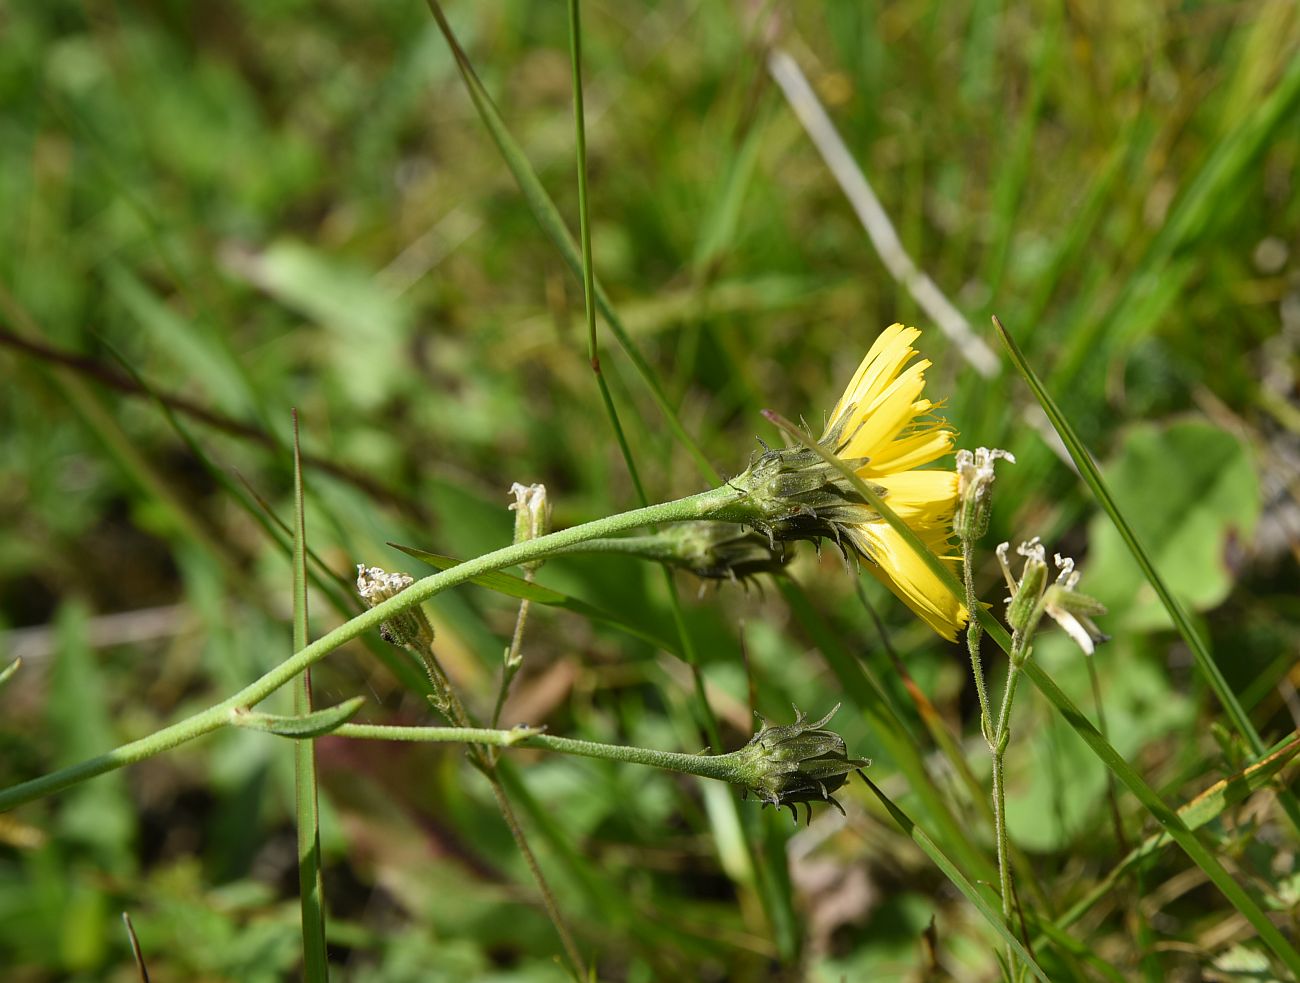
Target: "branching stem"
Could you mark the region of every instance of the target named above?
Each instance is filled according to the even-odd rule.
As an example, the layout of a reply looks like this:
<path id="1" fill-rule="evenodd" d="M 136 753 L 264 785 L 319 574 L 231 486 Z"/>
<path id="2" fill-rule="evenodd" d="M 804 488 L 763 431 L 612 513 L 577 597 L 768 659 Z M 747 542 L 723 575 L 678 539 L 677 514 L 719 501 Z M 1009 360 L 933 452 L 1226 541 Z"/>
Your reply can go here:
<path id="1" fill-rule="evenodd" d="M 709 518 L 743 522 L 742 493 L 725 485 L 693 496 L 614 515 L 499 549 L 417 581 L 404 591 L 346 622 L 308 645 L 246 687 L 216 705 L 140 739 L 80 763 L 0 791 L 0 812 L 61 790 L 98 775 L 144 760 L 227 725 L 234 714 L 251 708 L 338 647 L 441 592 L 485 574 L 551 555 L 561 548 L 651 524 Z"/>

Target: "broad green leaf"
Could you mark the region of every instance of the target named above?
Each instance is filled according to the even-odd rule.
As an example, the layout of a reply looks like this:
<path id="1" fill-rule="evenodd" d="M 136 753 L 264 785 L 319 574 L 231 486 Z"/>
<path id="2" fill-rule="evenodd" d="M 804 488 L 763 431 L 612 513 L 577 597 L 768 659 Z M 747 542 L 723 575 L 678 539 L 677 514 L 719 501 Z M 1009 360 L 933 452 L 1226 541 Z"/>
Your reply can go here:
<path id="1" fill-rule="evenodd" d="M 345 264 L 302 243 L 281 240 L 259 254 L 239 257 L 232 263 L 233 270 L 288 307 L 329 331 L 326 351 L 350 400 L 361 408 L 374 408 L 411 378 L 405 344 L 412 320 L 410 307 L 395 294 L 381 286 L 367 270 Z"/>
<path id="2" fill-rule="evenodd" d="M 1117 456 L 1103 471 L 1118 505 L 1147 547 L 1156 569 L 1176 596 L 1191 610 L 1208 610 L 1225 600 L 1233 581 L 1228 554 L 1233 542 L 1251 536 L 1258 517 L 1259 484 L 1247 450 L 1234 436 L 1202 421 L 1188 420 L 1166 426 L 1142 425 L 1128 432 Z M 1090 525 L 1091 549 L 1086 567 L 1084 589 L 1097 597 L 1111 609 L 1107 623 L 1113 633 L 1121 625 L 1133 631 L 1168 626 L 1171 620 L 1112 523 L 1100 514 Z"/>

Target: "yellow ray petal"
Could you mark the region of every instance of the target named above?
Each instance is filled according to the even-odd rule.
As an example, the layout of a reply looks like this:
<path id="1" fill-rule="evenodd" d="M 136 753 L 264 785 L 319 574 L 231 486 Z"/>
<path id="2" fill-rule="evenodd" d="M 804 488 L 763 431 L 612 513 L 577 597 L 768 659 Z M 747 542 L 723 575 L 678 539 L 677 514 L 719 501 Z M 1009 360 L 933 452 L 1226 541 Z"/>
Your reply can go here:
<path id="1" fill-rule="evenodd" d="M 940 635 L 949 640 L 955 640 L 957 633 L 967 620 L 966 609 L 891 527 L 884 520 L 853 527 L 851 536 L 862 552 L 874 562 L 868 564 L 869 571 Z M 946 544 L 946 536 L 935 542 L 923 535 L 926 545 L 941 555 Z M 956 559 L 945 557 L 945 562 L 955 569 Z"/>
<path id="2" fill-rule="evenodd" d="M 926 400 L 919 399 L 925 386 L 924 370 L 930 363 L 924 360 L 907 369 L 869 403 L 855 405 L 847 411 L 843 438 L 846 442 L 840 454 L 846 457 L 873 457 L 902 432 L 907 425 L 918 416 L 929 411 L 931 404 Z"/>
<path id="3" fill-rule="evenodd" d="M 934 422 L 921 425 L 897 438 L 876 453 L 858 473 L 866 480 L 923 466 L 949 453 L 952 449 L 955 439 L 953 431 L 940 423 Z"/>
<path id="4" fill-rule="evenodd" d="M 901 369 L 916 353 L 910 344 L 920 336 L 920 330 L 895 323 L 881 332 L 864 358 L 830 415 L 826 432 L 834 427 L 839 418 L 855 404 L 870 404 L 893 380 Z"/>

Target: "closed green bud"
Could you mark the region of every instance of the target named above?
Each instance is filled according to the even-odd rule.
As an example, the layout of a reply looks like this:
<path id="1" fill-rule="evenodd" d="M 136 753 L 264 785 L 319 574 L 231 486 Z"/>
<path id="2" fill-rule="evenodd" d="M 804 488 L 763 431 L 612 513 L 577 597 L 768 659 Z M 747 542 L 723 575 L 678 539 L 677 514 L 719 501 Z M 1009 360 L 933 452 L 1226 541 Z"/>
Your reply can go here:
<path id="1" fill-rule="evenodd" d="M 980 447 L 973 452 L 963 449 L 956 452 L 956 469 L 959 481 L 958 504 L 953 523 L 955 534 L 964 541 L 976 541 L 987 531 L 992 505 L 991 488 L 995 480 L 994 463 L 1001 458 L 1015 464 L 1014 456 L 1005 450 Z"/>
<path id="2" fill-rule="evenodd" d="M 767 805 L 789 808 L 797 821 L 796 804 L 805 803 L 810 822 L 812 801 L 827 801 L 844 811 L 831 794 L 843 785 L 850 773 L 870 765 L 868 760 L 849 758 L 843 737 L 823 727 L 839 709 L 838 705 L 820 720 L 811 722 L 796 707 L 796 720 L 792 725 L 774 726 L 765 720 L 747 745 L 732 755 L 737 761 L 738 782 L 754 793 Z"/>
<path id="3" fill-rule="evenodd" d="M 682 566 L 701 578 L 740 581 L 758 574 L 779 572 L 788 560 L 783 544 L 773 544 L 763 534 L 734 523 L 703 520 L 674 524 L 659 534 L 666 549 L 665 558 L 675 565 Z"/>
<path id="4" fill-rule="evenodd" d="M 745 521 L 768 537 L 770 546 L 785 541 L 831 539 L 847 554 L 847 546 L 852 545 L 851 529 L 865 522 L 880 519 L 879 514 L 863 500 L 847 477 L 811 448 L 768 449 L 754 458 L 746 471 L 728 482 L 732 487 L 748 493 L 742 507 L 749 513 Z M 867 459 L 845 458 L 844 463 L 855 470 L 866 467 Z M 883 486 L 873 485 L 873 490 L 883 498 L 888 492 Z M 830 440 L 838 440 L 839 434 L 835 432 Z"/>
<path id="5" fill-rule="evenodd" d="M 538 538 L 547 534 L 550 528 L 551 508 L 545 486 L 539 483 L 526 486 L 515 481 L 510 489 L 516 501 L 508 506 L 515 514 L 514 543 L 518 544 Z M 521 565 L 527 570 L 535 570 L 541 566 L 542 560 L 533 560 Z"/>

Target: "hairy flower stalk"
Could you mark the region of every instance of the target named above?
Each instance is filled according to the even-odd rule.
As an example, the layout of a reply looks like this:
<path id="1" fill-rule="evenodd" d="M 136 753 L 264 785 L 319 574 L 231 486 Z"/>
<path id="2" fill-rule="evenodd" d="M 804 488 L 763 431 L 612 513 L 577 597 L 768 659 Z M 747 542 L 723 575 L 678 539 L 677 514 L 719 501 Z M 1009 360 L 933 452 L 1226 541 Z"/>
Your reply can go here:
<path id="1" fill-rule="evenodd" d="M 1010 739 L 1010 717 L 1019 677 L 1032 652 L 1032 642 L 1044 614 L 1056 620 L 1088 655 L 1092 655 L 1096 642 L 1104 638 L 1091 619 L 1105 610 L 1098 601 L 1075 591 L 1079 575 L 1072 560 L 1057 554 L 1054 559 L 1059 572 L 1056 582 L 1050 584 L 1045 548 L 1036 536 L 1018 546 L 1017 552 L 1024 560 L 1019 578 L 1013 574 L 1008 557 L 1010 543 L 1004 542 L 997 547 L 996 554 L 1009 590 L 1005 618 L 1012 631 L 1007 677 L 996 722 L 991 722 L 986 696 L 981 688 L 981 725 L 992 757 L 992 776 L 996 842 L 1003 914 L 1009 926 L 1012 918 L 1012 896 L 1005 805 L 1005 755 Z M 1014 975 L 1017 962 L 1015 953 L 1008 947 L 1006 957 Z M 973 593 L 972 578 L 968 560 L 966 573 L 967 591 Z M 972 540 L 963 536 L 965 555 L 969 558 Z M 978 654 L 972 645 L 972 664 L 978 673 Z M 991 471 L 992 458 L 987 460 Z"/>
<path id="2" fill-rule="evenodd" d="M 955 435 L 942 419 L 932 415 L 936 404 L 923 397 L 928 360 L 913 361 L 918 353 L 912 346 L 921 331 L 895 323 L 878 336 L 831 413 L 818 443 L 851 467 L 918 535 L 928 548 L 942 556 L 948 551 L 959 488 L 957 472 L 924 468 L 951 451 Z M 866 559 L 868 569 L 942 637 L 952 640 L 967 618 L 966 606 L 956 599 L 891 526 L 855 490 L 845 476 L 810 448 L 768 449 L 755 457 L 747 471 L 730 481 L 731 486 L 746 493 L 747 521 L 774 542 L 831 539 L 846 553 Z M 956 556 L 945 559 L 955 570 Z"/>
<path id="3" fill-rule="evenodd" d="M 652 534 L 589 541 L 565 551 L 573 553 L 617 553 L 639 557 L 687 570 L 701 579 L 743 583 L 764 573 L 775 574 L 781 571 L 789 560 L 789 551 L 784 543 L 773 543 L 766 535 L 734 522 L 701 520 L 671 524 Z"/>
<path id="4" fill-rule="evenodd" d="M 365 739 L 485 744 L 501 748 L 534 748 L 625 763 L 634 763 L 735 784 L 767 805 L 789 808 L 797 820 L 796 805 L 804 803 L 810 821 L 812 802 L 826 801 L 842 809 L 831 793 L 841 788 L 851 773 L 870 766 L 869 760 L 849 758 L 843 737 L 824 727 L 839 709 L 838 705 L 822 718 L 812 722 L 796 708 L 796 721 L 790 725 L 774 725 L 765 720 L 746 746 L 725 754 L 689 754 L 632 746 L 604 744 L 549 735 L 539 728 L 518 727 L 508 730 L 344 724 L 332 731 L 339 736 Z"/>

